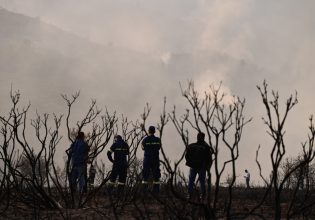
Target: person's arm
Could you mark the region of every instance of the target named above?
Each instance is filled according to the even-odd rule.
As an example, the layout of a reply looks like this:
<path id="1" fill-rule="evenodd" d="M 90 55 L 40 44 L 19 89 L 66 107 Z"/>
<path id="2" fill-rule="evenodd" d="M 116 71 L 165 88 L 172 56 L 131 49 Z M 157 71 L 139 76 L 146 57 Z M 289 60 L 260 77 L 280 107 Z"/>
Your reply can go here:
<path id="1" fill-rule="evenodd" d="M 186 149 L 185 156 L 186 161 L 190 161 L 190 145 L 188 145 Z"/>
<path id="2" fill-rule="evenodd" d="M 114 160 L 112 157 L 112 154 L 115 150 L 115 143 L 111 145 L 113 146 L 110 147 L 110 150 L 108 150 L 107 155 L 108 158 L 113 164 Z"/>
<path id="3" fill-rule="evenodd" d="M 207 144 L 208 148 L 208 154 L 209 164 L 208 162 L 209 170 L 211 168 L 213 161 L 212 154 L 213 156 L 214 152 L 211 146 Z"/>
<path id="4" fill-rule="evenodd" d="M 143 151 L 144 149 L 145 151 L 145 140 L 144 138 L 141 145 Z"/>
<path id="5" fill-rule="evenodd" d="M 159 139 L 159 143 L 158 150 L 162 149 L 161 148 L 162 142 L 161 144 L 161 139 Z"/>
<path id="6" fill-rule="evenodd" d="M 131 148 L 129 147 L 128 143 L 125 142 L 126 146 L 126 150 L 127 148 L 126 153 L 128 156 L 130 153 L 129 149 Z"/>
<path id="7" fill-rule="evenodd" d="M 73 149 L 74 143 L 72 143 L 69 148 L 65 151 L 69 158 L 71 158 Z"/>
<path id="8" fill-rule="evenodd" d="M 127 151 L 126 151 L 128 162 L 130 159 L 130 148 L 128 144 L 126 142 Z"/>
<path id="9" fill-rule="evenodd" d="M 112 162 L 113 164 L 114 161 L 112 157 L 112 152 L 110 149 L 107 153 L 107 156 L 111 163 Z"/>

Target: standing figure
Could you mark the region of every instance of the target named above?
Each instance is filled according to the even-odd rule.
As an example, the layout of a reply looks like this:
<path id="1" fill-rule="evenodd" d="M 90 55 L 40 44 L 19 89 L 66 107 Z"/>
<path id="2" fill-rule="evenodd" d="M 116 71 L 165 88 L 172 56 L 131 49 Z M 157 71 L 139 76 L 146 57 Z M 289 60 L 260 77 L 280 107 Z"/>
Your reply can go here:
<path id="1" fill-rule="evenodd" d="M 73 192 L 75 192 L 77 188 L 77 183 L 79 183 L 79 192 L 82 193 L 85 191 L 86 187 L 87 166 L 88 158 L 89 147 L 87 143 L 85 141 L 85 137 L 84 132 L 78 132 L 77 138 L 71 146 L 68 152 L 70 157 L 71 161 L 72 168 L 71 169 L 69 181 L 70 181 L 70 187 Z"/>
<path id="2" fill-rule="evenodd" d="M 92 188 L 94 187 L 94 182 L 96 174 L 96 170 L 93 164 L 91 164 L 89 171 L 89 175 L 88 179 L 89 187 Z"/>
<path id="3" fill-rule="evenodd" d="M 205 185 L 206 173 L 207 169 L 209 169 L 211 165 L 212 159 L 212 155 L 210 146 L 205 142 L 205 134 L 201 132 L 197 134 L 197 142 L 191 144 L 187 146 L 185 157 L 186 161 L 186 165 L 190 167 L 189 180 L 188 188 L 189 198 L 191 198 L 193 193 L 195 179 L 198 173 L 201 191 L 201 195 L 203 199 L 206 197 L 206 189 Z"/>
<path id="4" fill-rule="evenodd" d="M 161 147 L 161 142 L 160 138 L 155 136 L 155 128 L 154 126 L 150 126 L 148 130 L 149 135 L 142 140 L 142 149 L 144 150 L 143 169 L 142 173 L 143 175 L 143 182 L 145 189 L 147 188 L 150 175 L 151 173 L 153 177 L 153 192 L 155 193 L 159 193 L 160 187 L 160 179 L 161 175 L 160 170 L 159 151 Z"/>
<path id="5" fill-rule="evenodd" d="M 247 169 L 245 169 L 245 173 L 244 177 L 246 182 L 246 188 L 249 189 L 250 187 L 249 183 L 250 181 L 250 174 Z"/>
<path id="6" fill-rule="evenodd" d="M 129 154 L 129 148 L 128 144 L 124 141 L 120 135 L 116 135 L 115 138 L 114 142 L 110 149 L 107 153 L 107 155 L 109 159 L 113 164 L 112 169 L 110 176 L 110 183 L 114 185 L 118 176 L 118 186 L 119 188 L 123 188 L 125 184 L 127 176 L 127 170 L 128 166 L 127 157 Z M 112 153 L 114 153 L 114 160 L 112 157 Z"/>

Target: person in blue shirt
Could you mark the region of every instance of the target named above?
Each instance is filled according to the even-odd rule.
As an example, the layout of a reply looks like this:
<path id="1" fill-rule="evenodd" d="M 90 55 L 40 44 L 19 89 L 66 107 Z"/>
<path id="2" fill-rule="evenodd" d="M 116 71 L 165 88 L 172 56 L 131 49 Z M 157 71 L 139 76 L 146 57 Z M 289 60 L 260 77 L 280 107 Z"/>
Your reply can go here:
<path id="1" fill-rule="evenodd" d="M 85 137 L 84 132 L 78 132 L 77 138 L 71 146 L 69 150 L 69 154 L 71 161 L 72 168 L 71 169 L 69 181 L 70 181 L 70 185 L 71 189 L 75 192 L 77 188 L 77 183 L 79 183 L 79 193 L 83 193 L 86 188 L 87 165 L 88 159 L 89 145 L 85 142 Z"/>
<path id="2" fill-rule="evenodd" d="M 142 140 L 142 149 L 144 150 L 143 169 L 142 173 L 143 175 L 143 182 L 142 182 L 144 185 L 146 189 L 147 187 L 149 178 L 151 173 L 153 177 L 153 192 L 158 193 L 160 189 L 160 178 L 161 176 L 160 169 L 159 152 L 161 148 L 161 142 L 160 138 L 155 136 L 155 128 L 154 126 L 150 126 L 148 130 L 149 135 Z"/>
<path id="3" fill-rule="evenodd" d="M 128 162 L 127 158 L 129 154 L 129 145 L 124 141 L 120 135 L 115 135 L 115 140 L 109 151 L 108 150 L 107 155 L 109 159 L 113 164 L 112 169 L 110 176 L 110 183 L 113 184 L 116 182 L 117 176 L 118 178 L 118 188 L 120 188 L 124 187 L 126 181 L 127 175 Z M 114 153 L 114 158 L 112 158 L 112 153 Z"/>

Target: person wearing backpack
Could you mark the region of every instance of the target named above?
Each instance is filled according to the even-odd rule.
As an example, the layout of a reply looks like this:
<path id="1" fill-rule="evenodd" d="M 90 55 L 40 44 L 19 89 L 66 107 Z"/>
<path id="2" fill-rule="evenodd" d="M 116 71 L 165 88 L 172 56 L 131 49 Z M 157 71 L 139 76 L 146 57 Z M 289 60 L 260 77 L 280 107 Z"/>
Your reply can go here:
<path id="1" fill-rule="evenodd" d="M 188 188 L 189 198 L 191 198 L 193 193 L 195 178 L 196 180 L 197 173 L 199 179 L 202 199 L 206 198 L 206 188 L 205 184 L 206 174 L 207 169 L 209 169 L 211 165 L 212 159 L 212 155 L 210 146 L 205 142 L 205 134 L 201 132 L 199 132 L 197 136 L 197 142 L 191 144 L 187 146 L 185 157 L 187 166 L 190 167 L 189 180 Z"/>

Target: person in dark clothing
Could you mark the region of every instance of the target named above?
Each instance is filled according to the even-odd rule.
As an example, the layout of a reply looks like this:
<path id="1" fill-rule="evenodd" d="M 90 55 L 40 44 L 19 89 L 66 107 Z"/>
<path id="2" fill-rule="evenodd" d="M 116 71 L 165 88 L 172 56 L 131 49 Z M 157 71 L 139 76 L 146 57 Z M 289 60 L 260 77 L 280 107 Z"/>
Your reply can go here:
<path id="1" fill-rule="evenodd" d="M 154 126 L 150 126 L 148 130 L 149 134 L 142 142 L 142 149 L 144 150 L 143 171 L 143 183 L 146 189 L 147 187 L 149 178 L 151 173 L 152 173 L 153 179 L 153 192 L 158 193 L 160 189 L 160 179 L 161 175 L 160 171 L 159 152 L 161 148 L 161 142 L 160 138 L 159 138 L 154 135 L 155 133 L 155 128 Z"/>
<path id="2" fill-rule="evenodd" d="M 201 132 L 197 134 L 197 142 L 191 144 L 187 146 L 185 157 L 187 166 L 190 167 L 189 181 L 188 188 L 189 197 L 191 198 L 193 191 L 195 179 L 197 175 L 198 174 L 200 185 L 201 190 L 202 198 L 205 198 L 206 194 L 205 180 L 206 178 L 206 171 L 210 168 L 212 160 L 212 152 L 210 147 L 205 141 L 205 134 Z"/>
<path id="3" fill-rule="evenodd" d="M 92 188 L 94 187 L 94 182 L 96 174 L 96 170 L 93 164 L 91 164 L 89 171 L 89 175 L 88 179 L 89 187 Z"/>
<path id="4" fill-rule="evenodd" d="M 71 169 L 69 181 L 70 181 L 70 186 L 73 191 L 76 191 L 77 187 L 77 183 L 79 183 L 79 193 L 83 193 L 86 188 L 86 184 L 87 166 L 89 147 L 87 143 L 85 141 L 85 137 L 84 132 L 79 132 L 77 137 L 73 144 L 71 146 L 68 152 L 69 152 L 69 156 L 71 159 L 71 163 L 72 167 Z"/>
<path id="5" fill-rule="evenodd" d="M 110 149 L 107 153 L 107 155 L 109 159 L 113 164 L 111 173 L 110 178 L 110 183 L 113 184 L 116 182 L 117 176 L 118 178 L 118 187 L 120 188 L 124 186 L 126 181 L 128 164 L 127 157 L 129 154 L 129 148 L 128 144 L 124 141 L 120 135 L 117 135 L 113 144 Z M 114 160 L 112 157 L 112 153 L 114 153 Z"/>

